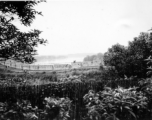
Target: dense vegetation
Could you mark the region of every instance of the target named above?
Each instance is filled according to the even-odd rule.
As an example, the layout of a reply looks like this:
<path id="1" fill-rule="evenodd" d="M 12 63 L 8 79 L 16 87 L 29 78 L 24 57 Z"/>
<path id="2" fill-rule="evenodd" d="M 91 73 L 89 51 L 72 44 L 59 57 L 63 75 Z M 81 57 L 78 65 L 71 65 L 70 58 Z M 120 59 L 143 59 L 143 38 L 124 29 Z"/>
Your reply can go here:
<path id="1" fill-rule="evenodd" d="M 89 61 L 100 60 L 102 64 L 103 62 L 103 54 L 101 53 L 97 53 L 99 54 L 88 56 L 87 56 L 82 60 L 85 61 Z"/>
<path id="2" fill-rule="evenodd" d="M 152 120 L 152 81 L 151 77 L 152 69 L 152 60 L 151 56 L 152 48 L 152 33 L 142 33 L 137 37 L 126 47 L 119 44 L 113 45 L 104 55 L 100 54 L 85 57 L 83 61 L 104 60 L 105 66 L 100 66 L 100 70 L 96 71 L 90 71 L 84 72 L 75 70 L 70 73 L 64 73 L 64 75 L 60 75 L 55 72 L 49 74 L 43 73 L 39 73 L 31 74 L 27 73 L 23 74 L 17 74 L 10 71 L 0 70 L 0 120 L 56 120 L 54 119 L 63 120 L 128 120 Z M 0 56 L 1 60 L 13 59 L 17 61 L 31 63 L 35 61 L 34 56 L 36 53 L 35 47 L 39 44 L 43 44 L 47 42 L 43 39 L 39 38 L 41 32 L 38 30 L 34 30 L 26 33 L 19 30 L 12 23 L 16 16 L 17 16 L 22 24 L 26 26 L 30 26 L 36 15 L 41 13 L 32 8 L 40 2 L 35 1 L 15 2 L 11 2 L 0 1 L 0 30 Z"/>
<path id="3" fill-rule="evenodd" d="M 100 66 L 100 70 L 96 71 L 91 71 L 85 72 L 73 70 L 73 72 L 69 73 L 64 73 L 64 75 L 60 75 L 56 72 L 49 74 L 43 73 L 27 74 L 27 73 L 16 76 L 14 73 L 10 74 L 1 74 L 0 95 L 2 96 L 0 106 L 1 104 L 1 112 L 0 112 L 2 120 L 25 119 L 50 120 L 56 119 L 63 120 L 81 119 L 94 120 L 101 120 L 99 119 L 108 120 L 130 120 L 144 120 L 142 119 L 150 120 L 152 112 L 152 79 L 147 77 L 148 68 L 151 64 L 151 57 L 149 57 L 151 53 L 151 48 L 150 37 L 151 37 L 149 33 L 142 33 L 139 37 L 130 42 L 128 47 L 125 47 L 119 44 L 115 45 L 104 54 L 105 62 L 106 66 Z"/>
<path id="4" fill-rule="evenodd" d="M 59 118 L 57 119 L 67 120 L 69 117 L 69 113 L 71 105 L 71 101 L 67 98 L 60 98 L 46 97 L 44 100 L 44 108 L 39 110 L 37 106 L 33 107 L 31 105 L 30 101 L 26 100 L 18 100 L 15 102 L 9 101 L 4 103 L 0 102 L 0 119 L 3 120 L 37 120 L 37 119 L 42 120 L 52 120 L 57 117 Z"/>
<path id="5" fill-rule="evenodd" d="M 146 60 L 151 54 L 152 46 L 150 45 L 148 41 L 150 40 L 151 34 L 147 33 L 141 33 L 138 37 L 134 38 L 134 40 L 128 43 L 130 44 L 126 47 L 122 45 L 118 44 L 114 45 L 110 48 L 109 49 L 104 55 L 104 62 L 106 66 L 112 66 L 114 67 L 113 71 L 116 76 L 124 78 L 124 77 L 128 77 L 135 76 L 139 78 L 146 78 L 148 70 L 147 71 L 148 65 Z"/>
<path id="6" fill-rule="evenodd" d="M 12 22 L 15 20 L 19 20 L 24 26 L 30 26 L 37 14 L 41 15 L 41 12 L 36 11 L 33 7 L 39 3 L 38 1 L 6 1 L 0 1 L 0 56 L 1 60 L 3 60 L 12 59 L 17 61 L 31 63 L 35 61 L 35 58 L 32 56 L 36 54 L 36 49 L 34 48 L 38 46 L 38 44 L 45 44 L 46 42 L 47 41 L 39 37 L 41 31 L 37 30 L 32 30 L 28 32 L 23 32 L 18 29 Z"/>
<path id="7" fill-rule="evenodd" d="M 0 87 L 0 92 L 1 96 L 0 101 L 1 109 L 0 113 L 3 120 L 12 119 L 10 120 L 16 119 L 20 120 L 22 118 L 30 120 L 34 119 L 43 120 L 47 120 L 45 119 L 51 120 L 54 118 L 58 118 L 59 120 L 63 120 L 63 115 L 65 119 L 82 119 L 92 120 L 96 119 L 99 120 L 102 118 L 103 120 L 114 119 L 119 119 L 121 120 L 125 118 L 127 119 L 136 120 L 134 119 L 140 120 L 147 117 L 147 120 L 151 120 L 152 100 L 151 87 L 151 83 L 152 83 L 151 79 L 147 79 L 147 81 L 143 80 L 137 84 L 137 80 L 125 80 L 117 81 L 113 82 L 109 84 L 110 80 L 105 83 L 105 81 L 96 83 L 97 82 L 79 83 L 72 82 L 70 83 L 54 83 L 45 85 L 35 86 L 4 86 L 4 85 Z M 131 82 L 135 81 L 136 84 L 133 83 L 136 87 L 131 88 Z M 117 84 L 120 82 L 119 86 L 120 85 L 125 87 L 123 88 L 116 85 L 113 86 L 113 83 Z M 104 86 L 110 86 L 105 88 Z M 114 88 L 108 88 L 112 86 Z"/>

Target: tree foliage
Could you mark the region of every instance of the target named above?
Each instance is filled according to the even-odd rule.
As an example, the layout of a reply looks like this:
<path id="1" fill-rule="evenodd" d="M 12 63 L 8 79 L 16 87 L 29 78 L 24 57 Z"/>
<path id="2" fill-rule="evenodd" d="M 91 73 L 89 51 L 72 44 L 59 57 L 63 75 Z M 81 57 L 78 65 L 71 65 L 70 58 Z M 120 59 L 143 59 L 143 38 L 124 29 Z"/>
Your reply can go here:
<path id="1" fill-rule="evenodd" d="M 146 72 L 147 74 L 147 68 L 148 66 L 146 61 L 144 60 L 146 59 L 150 56 L 151 52 L 150 52 L 152 47 L 147 42 L 147 38 L 148 40 L 149 34 L 147 33 L 141 33 L 138 37 L 134 38 L 135 39 L 131 42 L 128 43 L 130 44 L 126 47 L 123 46 L 118 44 L 112 46 L 104 55 L 104 61 L 106 65 L 110 66 L 114 66 L 120 77 L 125 77 L 123 76 L 132 77 L 130 76 L 143 77 L 143 78 L 147 77 Z"/>
<path id="2" fill-rule="evenodd" d="M 98 60 L 102 61 L 103 64 L 103 54 L 101 53 L 97 53 L 99 54 L 88 56 L 87 56 L 82 60 L 85 61 L 91 61 Z"/>
<path id="3" fill-rule="evenodd" d="M 127 73 L 130 77 L 131 75 L 135 76 L 142 77 L 147 77 L 146 72 L 147 74 L 147 62 L 144 60 L 147 59 L 150 54 L 151 48 L 147 43 L 148 35 L 148 33 L 141 33 L 138 37 L 134 38 L 134 41 L 130 42 L 128 47 L 128 51 L 126 69 L 127 67 L 126 71 L 128 71 Z"/>
<path id="4" fill-rule="evenodd" d="M 151 76 L 152 74 L 152 55 L 151 57 L 152 53 L 152 50 L 150 50 L 150 54 L 147 58 L 146 61 L 148 66 L 147 70 L 148 69 L 147 75 Z M 147 43 L 149 47 L 152 47 L 152 32 L 149 33 L 149 35 L 147 39 Z M 152 29 L 150 30 L 151 32 Z"/>
<path id="5" fill-rule="evenodd" d="M 116 70 L 117 71 L 118 71 L 119 76 L 123 77 L 124 73 L 124 69 L 121 69 L 125 67 L 124 65 L 125 63 L 126 58 L 125 60 L 126 56 L 126 48 L 123 46 L 119 44 L 115 44 L 117 45 L 113 45 L 112 48 L 109 49 L 108 52 L 107 51 L 104 55 L 104 61 L 105 65 L 110 66 L 114 66 Z"/>
<path id="6" fill-rule="evenodd" d="M 3 60 L 11 59 L 22 62 L 31 63 L 35 61 L 34 55 L 35 55 L 37 51 L 36 51 L 35 47 L 37 47 L 39 43 L 40 44 L 45 44 L 46 42 L 47 41 L 39 37 L 41 31 L 37 30 L 32 30 L 28 32 L 21 32 L 12 22 L 15 18 L 17 16 L 21 23 L 26 26 L 30 26 L 37 14 L 41 16 L 41 12 L 36 11 L 34 8 L 34 6 L 38 4 L 40 2 L 32 1 L 8 1 L 1 1 L 0 4 L 0 58 Z"/>

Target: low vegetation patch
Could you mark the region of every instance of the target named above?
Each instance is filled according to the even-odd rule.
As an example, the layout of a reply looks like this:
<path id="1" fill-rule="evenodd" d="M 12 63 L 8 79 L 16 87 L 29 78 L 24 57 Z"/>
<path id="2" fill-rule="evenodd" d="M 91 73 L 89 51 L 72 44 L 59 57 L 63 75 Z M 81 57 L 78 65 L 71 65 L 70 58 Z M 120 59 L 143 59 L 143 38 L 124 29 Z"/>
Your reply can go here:
<path id="1" fill-rule="evenodd" d="M 112 89 L 108 87 L 109 88 L 105 88 L 103 91 L 97 92 L 90 90 L 84 97 L 84 102 L 86 103 L 86 107 L 88 110 L 88 119 L 93 120 L 102 120 L 100 119 L 107 120 L 134 120 L 143 118 L 144 119 L 150 112 L 150 110 L 146 108 L 148 108 L 148 99 L 144 94 L 142 91 L 137 92 L 137 88 L 133 88 L 125 89 L 121 87 L 115 88 L 117 89 Z M 150 116 L 149 117 L 150 119 Z"/>

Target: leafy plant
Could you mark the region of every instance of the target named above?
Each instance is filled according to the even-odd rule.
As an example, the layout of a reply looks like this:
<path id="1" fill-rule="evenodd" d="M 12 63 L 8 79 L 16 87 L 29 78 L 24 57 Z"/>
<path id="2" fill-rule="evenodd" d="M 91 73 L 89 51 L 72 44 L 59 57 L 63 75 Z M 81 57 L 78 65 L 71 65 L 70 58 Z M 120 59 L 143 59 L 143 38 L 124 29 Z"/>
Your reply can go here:
<path id="1" fill-rule="evenodd" d="M 3 120 L 18 120 L 22 119 L 23 120 L 34 120 L 38 119 L 38 116 L 36 115 L 37 107 L 33 108 L 30 103 L 30 102 L 26 100 L 21 100 L 23 101 L 18 100 L 18 101 L 14 103 L 10 101 L 9 102 L 1 103 L 0 104 L 0 118 Z"/>
<path id="2" fill-rule="evenodd" d="M 49 98 L 45 98 L 44 101 L 45 106 L 44 109 L 38 109 L 38 107 L 33 108 L 28 100 L 17 100 L 17 102 L 8 101 L 4 103 L 0 102 L 0 120 L 53 120 L 54 118 L 58 118 L 58 120 L 66 120 L 70 117 L 69 114 L 71 106 L 71 100 L 68 98 L 59 98 L 47 97 Z"/>
<path id="3" fill-rule="evenodd" d="M 71 104 L 71 100 L 68 98 L 60 98 L 48 97 L 48 98 L 46 97 L 44 102 L 45 104 L 45 109 L 43 113 L 45 115 L 45 119 L 52 119 L 57 117 L 59 120 L 66 120 L 70 117 L 69 115 Z"/>
<path id="4" fill-rule="evenodd" d="M 97 93 L 91 90 L 84 96 L 84 100 L 86 104 L 86 108 L 88 109 L 88 117 L 92 120 L 96 119 L 97 120 L 102 119 L 107 120 L 111 119 L 116 120 L 122 120 L 137 119 L 139 118 L 142 113 L 142 116 L 144 112 L 147 111 L 147 97 L 144 96 L 142 92 L 138 92 L 137 93 L 136 88 L 133 88 L 125 89 L 121 87 L 115 88 L 117 89 L 112 89 L 107 87 L 104 90 Z"/>
<path id="5" fill-rule="evenodd" d="M 148 99 L 148 109 L 152 109 L 152 78 L 146 78 L 148 79 L 144 79 L 140 81 L 139 80 L 139 85 L 138 90 L 142 91 L 147 97 Z"/>
<path id="6" fill-rule="evenodd" d="M 150 97 L 151 96 L 152 98 L 152 78 L 146 78 L 148 79 L 144 79 L 140 81 L 139 80 L 139 85 L 140 85 L 139 89 L 145 93 Z"/>

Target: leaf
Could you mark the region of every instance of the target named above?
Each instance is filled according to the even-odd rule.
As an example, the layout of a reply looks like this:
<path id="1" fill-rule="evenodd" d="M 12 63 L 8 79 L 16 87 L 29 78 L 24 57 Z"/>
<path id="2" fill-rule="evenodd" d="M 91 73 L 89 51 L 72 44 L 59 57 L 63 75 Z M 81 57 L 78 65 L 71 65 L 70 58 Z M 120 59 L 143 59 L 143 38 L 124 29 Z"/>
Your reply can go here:
<path id="1" fill-rule="evenodd" d="M 127 106 L 123 107 L 128 110 L 131 110 L 131 108 Z"/>
<path id="2" fill-rule="evenodd" d="M 137 119 L 135 114 L 130 110 L 129 111 L 129 112 L 133 117 Z"/>

